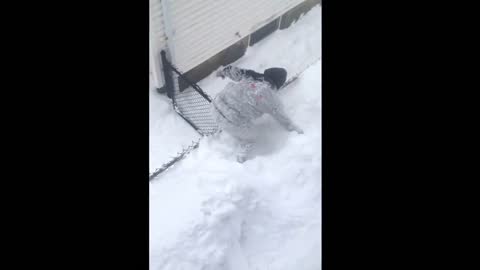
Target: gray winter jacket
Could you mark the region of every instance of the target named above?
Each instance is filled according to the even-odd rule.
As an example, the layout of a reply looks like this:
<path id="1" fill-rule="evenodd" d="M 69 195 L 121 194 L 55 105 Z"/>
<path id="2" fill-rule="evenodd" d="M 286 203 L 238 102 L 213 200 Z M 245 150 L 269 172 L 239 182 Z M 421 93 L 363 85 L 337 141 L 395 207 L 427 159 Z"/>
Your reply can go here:
<path id="1" fill-rule="evenodd" d="M 232 126 L 240 128 L 245 127 L 250 127 L 253 120 L 258 118 L 264 114 L 269 114 L 281 124 L 286 130 L 291 131 L 295 130 L 299 133 L 304 133 L 290 119 L 285 113 L 281 102 L 274 91 L 276 90 L 276 86 L 261 74 L 255 72 L 234 67 L 228 67 L 221 72 L 220 76 L 225 76 L 238 83 L 230 82 L 214 99 L 212 103 L 214 112 L 222 117 L 225 122 Z"/>

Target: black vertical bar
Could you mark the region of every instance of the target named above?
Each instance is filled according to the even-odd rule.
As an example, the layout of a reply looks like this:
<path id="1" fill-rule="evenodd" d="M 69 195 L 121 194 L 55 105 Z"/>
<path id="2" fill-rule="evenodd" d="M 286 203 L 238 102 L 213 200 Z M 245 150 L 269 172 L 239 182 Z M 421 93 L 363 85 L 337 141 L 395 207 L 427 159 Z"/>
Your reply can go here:
<path id="1" fill-rule="evenodd" d="M 163 49 L 161 52 L 161 55 L 163 70 L 165 82 L 165 86 L 167 91 L 167 96 L 173 100 L 174 92 L 174 87 L 172 75 L 171 70 L 168 65 L 167 62 L 166 53 Z"/>

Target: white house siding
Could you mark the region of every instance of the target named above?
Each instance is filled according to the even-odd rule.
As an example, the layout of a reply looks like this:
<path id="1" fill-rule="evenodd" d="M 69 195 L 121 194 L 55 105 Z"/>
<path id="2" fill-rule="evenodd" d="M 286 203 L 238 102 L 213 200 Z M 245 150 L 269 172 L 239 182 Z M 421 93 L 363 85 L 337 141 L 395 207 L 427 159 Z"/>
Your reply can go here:
<path id="1" fill-rule="evenodd" d="M 181 72 L 187 72 L 251 33 L 277 18 L 287 11 L 305 1 L 302 0 L 150 0 L 151 54 L 151 67 L 153 75 L 158 83 L 158 87 L 163 86 L 163 77 L 161 73 L 161 63 L 159 53 L 162 49 L 166 49 L 174 65 L 178 67 Z"/>
<path id="2" fill-rule="evenodd" d="M 299 0 L 182 0 L 162 0 L 167 2 L 168 21 L 171 31 L 169 38 L 172 46 L 172 60 L 175 64 L 182 72 L 186 72 L 205 61 L 219 52 L 268 23 L 303 1 Z"/>
<path id="3" fill-rule="evenodd" d="M 166 36 L 164 22 L 164 17 L 162 5 L 161 0 L 150 0 L 150 71 L 154 80 L 154 83 L 157 88 L 164 86 L 163 76 L 161 70 L 160 51 L 166 48 Z"/>

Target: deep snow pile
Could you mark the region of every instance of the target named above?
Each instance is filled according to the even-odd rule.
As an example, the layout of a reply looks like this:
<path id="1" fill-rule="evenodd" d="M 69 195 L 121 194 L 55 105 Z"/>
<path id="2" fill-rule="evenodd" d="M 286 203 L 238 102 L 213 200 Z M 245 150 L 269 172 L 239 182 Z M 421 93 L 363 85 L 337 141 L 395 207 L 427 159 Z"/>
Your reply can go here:
<path id="1" fill-rule="evenodd" d="M 258 120 L 260 139 L 255 151 L 256 157 L 242 164 L 236 163 L 234 141 L 228 134 L 223 133 L 202 140 L 199 147 L 175 166 L 150 183 L 150 269 L 180 270 L 211 269 L 240 270 L 255 269 L 320 269 L 321 217 L 321 61 L 317 61 L 301 74 L 298 80 L 280 93 L 281 98 L 290 117 L 305 131 L 304 135 L 285 132 L 269 115 Z M 321 47 L 320 34 L 321 7 L 315 7 L 290 28 L 277 32 L 249 49 L 244 57 L 234 65 L 261 71 L 270 66 L 283 66 L 293 75 L 320 57 Z M 198 134 L 173 111 L 167 99 L 157 94 L 151 88 L 150 119 L 151 171 L 168 160 L 168 156 L 174 154 L 198 138 Z M 213 97 L 228 81 L 210 76 L 198 84 Z"/>

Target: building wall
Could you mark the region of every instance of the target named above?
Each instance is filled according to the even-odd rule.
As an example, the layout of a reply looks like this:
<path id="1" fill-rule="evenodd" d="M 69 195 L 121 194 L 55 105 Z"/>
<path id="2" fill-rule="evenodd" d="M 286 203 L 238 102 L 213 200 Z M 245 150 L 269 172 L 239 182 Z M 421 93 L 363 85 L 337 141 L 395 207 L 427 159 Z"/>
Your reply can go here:
<path id="1" fill-rule="evenodd" d="M 162 0 L 167 2 L 167 11 L 170 15 L 170 23 L 172 30 L 171 36 L 169 36 L 174 47 L 172 54 L 172 60 L 177 67 L 184 72 L 188 71 L 224 49 L 240 40 L 261 27 L 275 19 L 283 13 L 302 2 L 302 0 L 244 0 L 240 1 L 236 0 Z"/>
<path id="2" fill-rule="evenodd" d="M 158 52 L 162 49 L 167 49 L 170 60 L 180 71 L 186 74 L 188 78 L 196 82 L 202 79 L 220 66 L 234 62 L 244 54 L 248 46 L 252 45 L 279 28 L 286 28 L 302 14 L 306 12 L 316 4 L 320 4 L 321 0 L 179 0 L 150 0 L 151 6 L 151 39 L 153 48 L 150 53 L 159 61 Z M 186 83 L 179 81 L 180 89 L 186 88 Z M 164 85 L 159 77 L 159 86 Z"/>
<path id="3" fill-rule="evenodd" d="M 150 71 L 154 79 L 154 83 L 157 88 L 162 87 L 164 83 L 161 68 L 160 51 L 167 48 L 167 41 L 165 28 L 164 21 L 164 17 L 162 4 L 161 0 L 149 0 L 150 8 L 150 37 L 149 35 L 150 42 L 150 52 L 149 50 L 150 58 Z"/>

